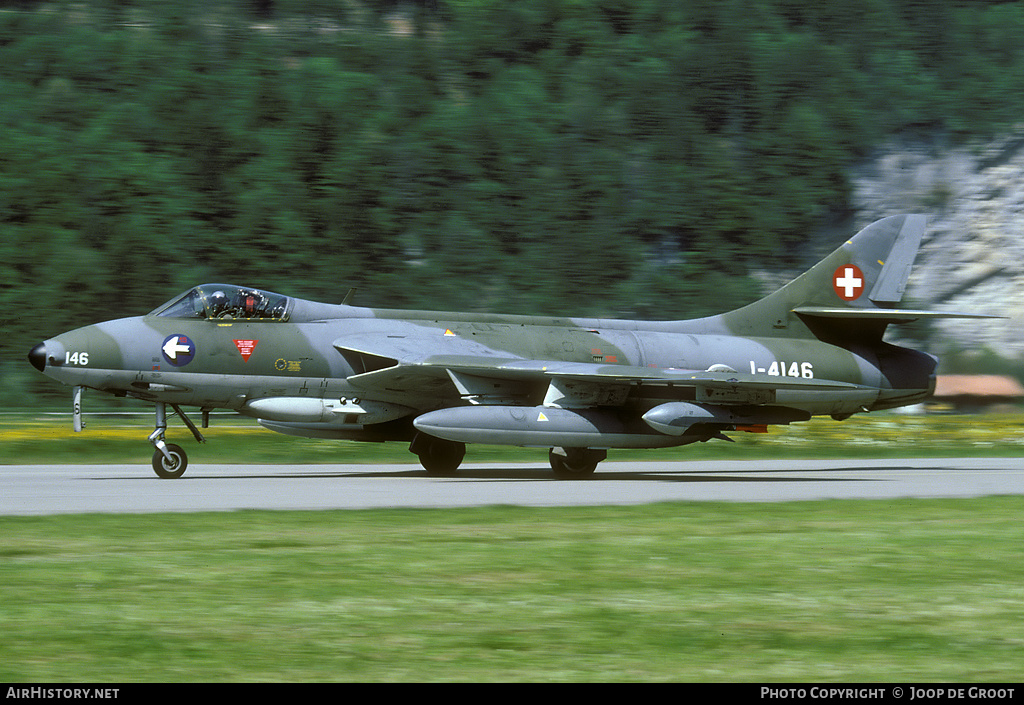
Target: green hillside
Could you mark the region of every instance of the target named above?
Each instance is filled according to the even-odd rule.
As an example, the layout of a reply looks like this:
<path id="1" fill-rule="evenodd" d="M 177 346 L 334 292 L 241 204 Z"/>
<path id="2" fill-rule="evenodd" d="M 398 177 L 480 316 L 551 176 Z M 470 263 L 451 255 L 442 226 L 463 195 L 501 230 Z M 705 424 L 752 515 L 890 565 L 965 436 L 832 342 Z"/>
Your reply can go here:
<path id="1" fill-rule="evenodd" d="M 362 305 L 667 318 L 709 313 L 754 298 L 760 287 L 747 275 L 750 265 L 794 267 L 808 234 L 849 217 L 847 168 L 892 134 L 944 134 L 952 140 L 998 131 L 1020 115 L 1024 98 L 1024 6 L 1019 2 L 852 0 L 812 3 L 794 1 L 526 0 L 155 2 L 0 2 L 0 278 L 0 405 L 60 398 L 58 389 L 30 370 L 23 356 L 35 342 L 78 325 L 145 312 L 191 285 L 208 280 L 232 281 L 334 302 L 355 285 Z"/>

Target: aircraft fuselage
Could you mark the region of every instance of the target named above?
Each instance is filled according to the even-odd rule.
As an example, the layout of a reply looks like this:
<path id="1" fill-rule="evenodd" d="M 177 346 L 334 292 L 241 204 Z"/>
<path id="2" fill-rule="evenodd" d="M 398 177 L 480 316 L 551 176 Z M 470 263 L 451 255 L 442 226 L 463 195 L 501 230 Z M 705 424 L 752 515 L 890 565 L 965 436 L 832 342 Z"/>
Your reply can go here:
<path id="1" fill-rule="evenodd" d="M 820 379 L 857 384 L 861 392 L 824 400 L 821 394 L 789 392 L 786 405 L 818 414 L 846 414 L 869 408 L 885 408 L 894 398 L 904 404 L 928 396 L 933 385 L 934 358 L 896 346 L 847 348 L 807 339 L 740 337 L 721 332 L 697 332 L 708 325 L 703 320 L 660 324 L 637 321 L 488 316 L 475 319 L 463 314 L 424 312 L 373 312 L 349 308 L 353 316 L 305 322 L 187 320 L 154 316 L 123 318 L 81 328 L 45 341 L 45 373 L 62 382 L 147 400 L 208 408 L 225 408 L 247 413 L 249 401 L 267 398 L 358 398 L 397 404 L 421 412 L 459 403 L 460 391 L 439 373 L 436 385 L 422 384 L 415 388 L 369 390 L 348 380 L 364 371 L 334 348 L 336 341 L 382 339 L 396 355 L 430 344 L 434 358 L 444 359 L 448 340 L 470 341 L 499 361 L 521 359 L 667 370 L 729 370 L 742 374 L 794 380 Z M 648 408 L 680 396 L 659 386 L 640 384 L 629 393 L 631 406 Z M 694 332 L 676 330 L 689 322 Z M 544 397 L 527 400 L 540 405 Z"/>

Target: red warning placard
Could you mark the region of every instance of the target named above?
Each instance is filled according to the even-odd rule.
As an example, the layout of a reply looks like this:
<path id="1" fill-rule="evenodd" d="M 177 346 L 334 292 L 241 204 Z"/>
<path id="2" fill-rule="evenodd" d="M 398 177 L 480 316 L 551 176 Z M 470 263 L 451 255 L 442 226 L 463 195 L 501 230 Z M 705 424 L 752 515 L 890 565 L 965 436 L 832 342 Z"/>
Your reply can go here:
<path id="1" fill-rule="evenodd" d="M 244 361 L 249 361 L 248 360 L 259 341 L 257 340 L 241 340 L 235 339 L 234 342 L 240 353 Z"/>

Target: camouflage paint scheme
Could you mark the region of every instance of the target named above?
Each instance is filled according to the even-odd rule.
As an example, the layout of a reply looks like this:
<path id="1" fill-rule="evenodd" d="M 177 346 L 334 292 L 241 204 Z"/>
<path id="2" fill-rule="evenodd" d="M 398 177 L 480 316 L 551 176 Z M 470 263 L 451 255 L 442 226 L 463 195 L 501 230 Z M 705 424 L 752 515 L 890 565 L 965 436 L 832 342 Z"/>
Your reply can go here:
<path id="1" fill-rule="evenodd" d="M 188 463 L 184 450 L 162 441 L 169 404 L 201 440 L 200 432 L 181 411 L 182 406 L 216 409 L 233 409 L 280 433 L 321 438 L 406 441 L 429 472 L 453 472 L 463 460 L 466 442 L 548 447 L 551 465 L 560 477 L 588 476 L 610 448 L 666 447 L 725 437 L 724 431 L 764 431 L 767 427 L 829 414 L 835 418 L 921 402 L 934 391 L 936 357 L 882 341 L 887 325 L 928 317 L 975 315 L 897 309 L 923 233 L 925 218 L 914 215 L 889 217 L 872 224 L 797 279 L 761 300 L 726 314 L 697 319 L 659 322 L 371 309 L 313 302 L 235 285 L 202 284 L 145 316 L 116 319 L 71 331 L 41 343 L 28 355 L 33 365 L 48 376 L 75 387 L 76 425 L 79 421 L 81 387 L 155 403 L 154 468 L 160 477 L 180 477 Z"/>

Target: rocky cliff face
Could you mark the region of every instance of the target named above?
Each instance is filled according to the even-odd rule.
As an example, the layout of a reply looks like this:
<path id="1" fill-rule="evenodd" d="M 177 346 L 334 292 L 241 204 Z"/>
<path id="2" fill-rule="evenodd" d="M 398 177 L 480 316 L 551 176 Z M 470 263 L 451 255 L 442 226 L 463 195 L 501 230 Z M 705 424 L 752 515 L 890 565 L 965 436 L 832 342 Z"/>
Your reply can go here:
<path id="1" fill-rule="evenodd" d="M 944 320 L 936 323 L 931 351 L 985 349 L 1009 360 L 1024 361 L 1024 127 L 1015 133 L 994 142 L 953 148 L 923 143 L 895 143 L 872 160 L 857 168 L 853 175 L 857 219 L 853 232 L 886 215 L 914 212 L 928 214 L 929 223 L 903 303 L 906 307 L 986 313 L 1008 317 L 990 321 Z"/>

